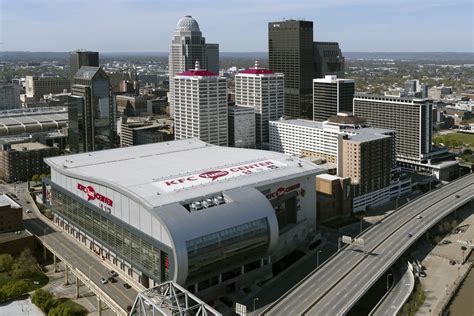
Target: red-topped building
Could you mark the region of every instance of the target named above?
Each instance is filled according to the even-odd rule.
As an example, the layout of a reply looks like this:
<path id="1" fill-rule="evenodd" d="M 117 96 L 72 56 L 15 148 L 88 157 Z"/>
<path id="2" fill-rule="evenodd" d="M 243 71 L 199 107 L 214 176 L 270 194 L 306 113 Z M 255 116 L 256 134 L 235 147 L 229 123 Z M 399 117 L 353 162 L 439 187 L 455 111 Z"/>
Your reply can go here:
<path id="1" fill-rule="evenodd" d="M 228 146 L 228 125 L 227 92 L 226 79 L 212 72 L 200 68 L 200 63 L 196 60 L 195 68 L 181 73 L 173 78 L 174 92 L 173 96 L 175 128 L 175 139 L 197 138 L 208 143 L 221 146 Z"/>
<path id="2" fill-rule="evenodd" d="M 268 148 L 269 138 L 269 121 L 278 119 L 284 115 L 284 75 L 265 68 L 259 67 L 257 60 L 255 66 L 240 72 L 235 78 L 235 101 L 237 105 L 250 106 L 255 109 L 256 121 L 256 137 L 257 147 L 265 149 Z"/>

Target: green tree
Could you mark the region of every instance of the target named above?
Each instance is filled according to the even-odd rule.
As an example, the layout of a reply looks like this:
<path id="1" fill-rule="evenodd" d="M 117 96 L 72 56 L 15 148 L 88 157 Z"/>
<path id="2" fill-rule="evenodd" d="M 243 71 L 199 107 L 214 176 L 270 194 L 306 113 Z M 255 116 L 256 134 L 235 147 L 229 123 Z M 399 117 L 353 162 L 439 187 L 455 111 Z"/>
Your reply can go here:
<path id="1" fill-rule="evenodd" d="M 12 267 L 12 277 L 19 279 L 31 277 L 37 269 L 36 266 L 37 262 L 31 253 L 32 252 L 28 249 L 23 250 L 20 255 L 15 262 Z"/>
<path id="2" fill-rule="evenodd" d="M 29 291 L 29 285 L 27 281 L 23 280 L 12 280 L 14 281 L 10 281 L 1 287 L 0 292 L 3 292 L 6 299 L 13 298 L 17 297 Z"/>
<path id="3" fill-rule="evenodd" d="M 1 255 L 0 256 L 0 272 L 5 272 L 10 270 L 11 269 L 14 262 L 14 258 L 9 254 L 3 254 Z"/>
<path id="4" fill-rule="evenodd" d="M 49 292 L 45 290 L 41 289 L 37 289 L 32 296 L 32 303 L 39 307 L 43 312 L 48 313 L 49 310 L 53 307 L 54 303 L 54 299 L 53 295 Z"/>
<path id="5" fill-rule="evenodd" d="M 37 174 L 34 174 L 31 179 L 31 181 L 35 181 L 33 182 L 39 181 L 39 177 L 41 177 Z"/>

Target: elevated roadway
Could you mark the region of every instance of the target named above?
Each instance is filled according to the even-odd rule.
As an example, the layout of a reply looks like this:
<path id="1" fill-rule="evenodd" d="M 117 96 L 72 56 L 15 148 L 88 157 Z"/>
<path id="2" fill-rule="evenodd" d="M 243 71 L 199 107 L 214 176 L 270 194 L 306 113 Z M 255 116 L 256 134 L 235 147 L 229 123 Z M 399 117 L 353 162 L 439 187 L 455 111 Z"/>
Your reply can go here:
<path id="1" fill-rule="evenodd" d="M 341 315 L 347 313 L 350 309 L 388 268 L 421 236 L 432 226 L 460 206 L 474 199 L 474 174 L 470 174 L 439 188 L 414 200 L 371 227 L 358 237 L 365 239 L 365 254 L 360 246 L 350 245 L 345 247 L 321 267 L 315 270 L 279 299 L 259 314 L 263 315 Z"/>

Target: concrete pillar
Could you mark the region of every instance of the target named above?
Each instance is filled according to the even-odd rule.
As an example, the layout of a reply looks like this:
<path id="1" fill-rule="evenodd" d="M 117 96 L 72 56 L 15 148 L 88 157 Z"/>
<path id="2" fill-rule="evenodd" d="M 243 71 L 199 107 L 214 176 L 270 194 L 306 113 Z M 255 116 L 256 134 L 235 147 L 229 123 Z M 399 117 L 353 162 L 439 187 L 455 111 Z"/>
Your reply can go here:
<path id="1" fill-rule="evenodd" d="M 242 276 L 245 272 L 244 266 L 241 266 L 241 270 L 240 273 Z"/>
<path id="2" fill-rule="evenodd" d="M 199 288 L 198 285 L 198 283 L 195 283 L 194 286 L 194 293 L 197 293 Z"/>
<path id="3" fill-rule="evenodd" d="M 74 297 L 79 298 L 80 296 L 80 279 L 76 277 L 76 296 Z"/>
<path id="4" fill-rule="evenodd" d="M 54 272 L 57 272 L 57 258 L 55 254 L 53 252 L 53 258 Z"/>
<path id="5" fill-rule="evenodd" d="M 65 264 L 65 278 L 64 285 L 69 285 L 69 275 L 68 266 L 69 265 Z"/>
<path id="6" fill-rule="evenodd" d="M 260 260 L 260 267 L 263 267 L 264 265 L 264 260 L 262 257 Z"/>
<path id="7" fill-rule="evenodd" d="M 97 304 L 98 304 L 97 308 L 98 312 L 98 316 L 101 316 L 102 309 L 101 306 L 101 301 L 100 297 L 97 296 Z"/>
<path id="8" fill-rule="evenodd" d="M 218 277 L 218 282 L 219 284 L 222 283 L 222 274 L 219 274 Z"/>

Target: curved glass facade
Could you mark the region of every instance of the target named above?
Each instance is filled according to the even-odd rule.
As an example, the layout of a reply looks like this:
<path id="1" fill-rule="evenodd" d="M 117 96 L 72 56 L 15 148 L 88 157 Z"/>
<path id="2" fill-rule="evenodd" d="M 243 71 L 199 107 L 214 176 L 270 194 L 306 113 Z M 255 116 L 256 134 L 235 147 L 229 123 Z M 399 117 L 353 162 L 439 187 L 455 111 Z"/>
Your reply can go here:
<path id="1" fill-rule="evenodd" d="M 211 272 L 216 269 L 220 269 L 234 265 L 240 265 L 248 259 L 252 259 L 263 256 L 267 250 L 269 245 L 270 233 L 267 218 L 263 218 L 236 226 L 197 238 L 187 241 L 186 244 L 188 256 L 188 278 L 194 275 Z"/>
<path id="2" fill-rule="evenodd" d="M 125 260 L 143 271 L 147 271 L 149 277 L 159 282 L 163 282 L 169 279 L 169 269 L 168 254 L 121 226 L 113 222 L 104 216 L 80 203 L 73 198 L 53 188 L 51 189 L 51 204 L 53 211 L 71 222 L 79 228 L 83 230 L 121 256 Z"/>

